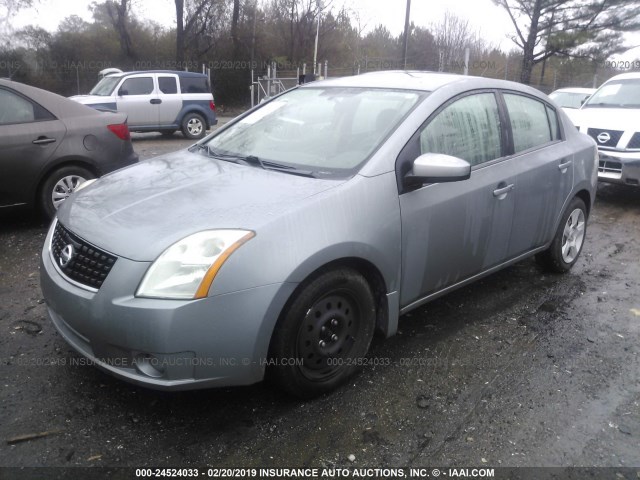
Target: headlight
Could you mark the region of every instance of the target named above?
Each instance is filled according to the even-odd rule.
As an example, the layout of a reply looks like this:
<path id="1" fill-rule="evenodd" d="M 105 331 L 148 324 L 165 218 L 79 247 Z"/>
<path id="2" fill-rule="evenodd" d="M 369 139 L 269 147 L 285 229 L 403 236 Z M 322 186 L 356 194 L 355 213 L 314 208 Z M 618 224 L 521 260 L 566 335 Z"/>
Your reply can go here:
<path id="1" fill-rule="evenodd" d="M 136 296 L 172 299 L 194 299 L 207 297 L 210 287 L 218 271 L 230 255 L 244 243 L 255 236 L 255 232 L 244 230 L 211 230 L 197 233 L 189 236 L 172 245 L 160 255 L 148 270 L 139 287 Z"/>

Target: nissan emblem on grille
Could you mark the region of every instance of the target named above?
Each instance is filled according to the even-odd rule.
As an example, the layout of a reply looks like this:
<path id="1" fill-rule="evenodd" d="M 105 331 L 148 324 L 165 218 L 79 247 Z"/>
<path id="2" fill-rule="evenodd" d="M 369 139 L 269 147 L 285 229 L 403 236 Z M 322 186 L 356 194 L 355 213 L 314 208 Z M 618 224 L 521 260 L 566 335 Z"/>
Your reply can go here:
<path id="1" fill-rule="evenodd" d="M 75 250 L 73 244 L 68 244 L 61 250 L 59 260 L 60 266 L 63 268 L 67 266 L 73 258 L 75 254 Z"/>
<path id="2" fill-rule="evenodd" d="M 605 132 L 601 132 L 597 137 L 598 142 L 601 143 L 607 143 L 610 139 L 611 138 L 609 133 Z"/>
<path id="3" fill-rule="evenodd" d="M 51 245 L 51 253 L 56 265 L 67 278 L 79 284 L 96 290 L 100 288 L 116 262 L 117 258 L 111 254 L 102 250 L 95 246 L 90 244 L 57 223 L 53 233 Z"/>

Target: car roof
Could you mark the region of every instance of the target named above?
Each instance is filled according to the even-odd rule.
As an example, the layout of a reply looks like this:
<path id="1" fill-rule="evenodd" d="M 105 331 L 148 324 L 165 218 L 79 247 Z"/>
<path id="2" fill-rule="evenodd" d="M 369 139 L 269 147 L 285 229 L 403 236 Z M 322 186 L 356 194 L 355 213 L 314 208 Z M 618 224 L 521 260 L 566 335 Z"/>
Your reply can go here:
<path id="1" fill-rule="evenodd" d="M 543 95 L 540 91 L 528 86 L 514 82 L 496 79 L 428 71 L 377 71 L 353 76 L 329 79 L 310 83 L 304 86 L 356 87 L 367 88 L 385 88 L 414 90 L 432 92 L 442 87 L 454 84 L 470 89 L 497 88 L 520 91 L 538 96 Z"/>
<path id="2" fill-rule="evenodd" d="M 139 71 L 119 72 L 108 74 L 104 77 L 120 77 L 137 74 L 174 74 L 182 78 L 208 78 L 207 75 L 201 73 L 184 71 L 160 70 L 142 70 L 144 71 Z"/>
<path id="3" fill-rule="evenodd" d="M 596 90 L 597 89 L 593 88 L 571 87 L 565 87 L 567 88 L 562 88 L 558 89 L 551 93 L 559 92 L 576 93 L 591 94 L 595 92 Z"/>
<path id="4" fill-rule="evenodd" d="M 607 80 L 605 83 L 615 80 L 639 79 L 640 79 L 640 72 L 630 72 L 628 73 L 620 74 L 613 77 Z"/>
<path id="5" fill-rule="evenodd" d="M 5 87 L 13 90 L 31 99 L 59 118 L 63 118 L 78 117 L 90 115 L 102 115 L 103 113 L 54 93 L 38 88 L 14 81 L 8 80 L 0 79 L 0 87 Z"/>

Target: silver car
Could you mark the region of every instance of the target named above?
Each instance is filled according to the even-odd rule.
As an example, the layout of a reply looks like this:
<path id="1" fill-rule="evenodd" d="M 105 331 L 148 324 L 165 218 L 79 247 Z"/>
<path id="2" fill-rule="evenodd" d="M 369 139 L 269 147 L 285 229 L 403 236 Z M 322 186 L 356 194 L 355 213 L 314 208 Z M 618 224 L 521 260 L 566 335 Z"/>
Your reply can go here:
<path id="1" fill-rule="evenodd" d="M 512 82 L 423 72 L 384 72 L 312 83 L 286 92 L 246 113 L 190 148 L 110 174 L 73 195 L 60 209 L 43 246 L 41 283 L 52 322 L 69 344 L 100 367 L 125 380 L 154 388 L 172 390 L 251 384 L 269 376 L 292 394 L 307 398 L 334 389 L 362 365 L 375 330 L 389 337 L 396 332 L 400 315 L 446 293 L 534 254 L 551 271 L 567 272 L 577 260 L 584 243 L 587 219 L 594 201 L 597 178 L 597 154 L 594 140 L 577 132 L 561 109 L 539 91 Z"/>

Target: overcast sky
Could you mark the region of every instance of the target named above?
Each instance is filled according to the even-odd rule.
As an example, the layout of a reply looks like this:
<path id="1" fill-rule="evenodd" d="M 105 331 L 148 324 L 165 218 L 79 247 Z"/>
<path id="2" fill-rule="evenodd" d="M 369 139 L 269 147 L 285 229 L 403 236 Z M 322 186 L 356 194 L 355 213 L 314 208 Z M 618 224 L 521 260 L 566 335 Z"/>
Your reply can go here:
<path id="1" fill-rule="evenodd" d="M 412 0 L 411 11 L 411 19 L 417 26 L 427 26 L 431 23 L 440 21 L 447 10 L 469 19 L 472 24 L 482 32 L 484 38 L 498 47 L 501 43 L 504 48 L 510 48 L 510 41 L 504 38 L 511 30 L 510 22 L 506 14 L 489 0 Z M 382 23 L 396 36 L 403 32 L 406 0 L 333 0 L 332 4 L 338 8 L 346 4 L 348 9 L 358 13 L 362 25 L 369 30 Z M 14 25 L 18 27 L 33 23 L 51 31 L 55 30 L 62 19 L 74 14 L 88 20 L 92 19 L 88 8 L 92 0 L 39 0 L 36 7 L 21 12 L 15 20 Z M 175 25 L 175 5 L 173 0 L 135 0 L 133 10 L 138 17 L 150 19 L 166 26 Z"/>
<path id="2" fill-rule="evenodd" d="M 491 0 L 411 0 L 411 19 L 417 26 L 427 26 L 431 23 L 440 21 L 447 10 L 469 20 L 472 25 L 480 31 L 484 39 L 497 47 L 507 50 L 513 48 L 513 43 L 507 37 L 513 33 L 513 28 L 508 16 L 502 9 L 494 5 Z M 346 4 L 350 10 L 358 13 L 361 24 L 369 30 L 382 23 L 395 35 L 399 35 L 404 27 L 406 0 L 333 0 L 333 5 L 338 8 Z M 15 20 L 14 26 L 21 27 L 30 24 L 36 24 L 53 32 L 63 18 L 74 14 L 91 21 L 89 8 L 91 0 L 39 0 L 36 7 L 21 12 Z M 173 0 L 134 0 L 134 13 L 140 18 L 147 18 L 169 27 L 175 25 L 175 4 Z M 640 44 L 640 33 L 629 37 L 628 44 Z M 630 54 L 623 57 L 634 57 L 638 54 Z"/>

